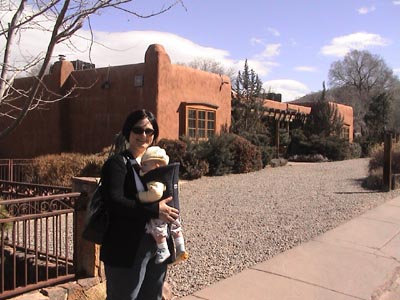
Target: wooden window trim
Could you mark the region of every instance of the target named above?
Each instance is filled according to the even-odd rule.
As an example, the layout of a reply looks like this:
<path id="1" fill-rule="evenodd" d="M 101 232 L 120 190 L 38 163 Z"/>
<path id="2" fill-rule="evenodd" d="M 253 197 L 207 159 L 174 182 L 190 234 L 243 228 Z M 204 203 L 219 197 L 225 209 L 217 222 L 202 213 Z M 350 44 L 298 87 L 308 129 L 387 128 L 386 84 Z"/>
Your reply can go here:
<path id="1" fill-rule="evenodd" d="M 184 135 L 191 139 L 200 140 L 207 139 L 211 136 L 216 134 L 217 114 L 217 110 L 218 106 L 213 105 L 205 103 L 185 103 L 184 110 L 184 114 L 185 126 L 183 131 Z M 189 132 L 189 113 L 190 109 L 196 111 L 196 118 L 195 116 L 196 127 L 194 128 L 195 132 L 195 137 L 191 136 Z M 204 137 L 201 137 L 197 134 L 199 133 L 198 120 L 198 115 L 199 111 L 205 111 L 204 122 Z M 209 112 L 213 113 L 214 120 L 212 120 L 214 127 L 211 134 L 208 126 L 209 122 L 208 116 Z"/>

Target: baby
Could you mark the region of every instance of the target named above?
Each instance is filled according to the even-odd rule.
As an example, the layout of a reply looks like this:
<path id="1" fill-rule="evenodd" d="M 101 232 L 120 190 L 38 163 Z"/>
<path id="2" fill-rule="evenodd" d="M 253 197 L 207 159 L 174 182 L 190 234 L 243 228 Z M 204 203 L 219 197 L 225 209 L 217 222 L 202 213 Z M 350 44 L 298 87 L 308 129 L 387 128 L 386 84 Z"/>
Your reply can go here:
<path id="1" fill-rule="evenodd" d="M 139 192 L 138 195 L 139 200 L 144 203 L 151 203 L 161 200 L 166 189 L 166 183 L 161 182 L 157 176 L 160 172 L 159 171 L 168 172 L 168 166 L 169 158 L 164 149 L 157 146 L 151 146 L 145 152 L 141 160 L 141 169 L 140 174 L 146 185 L 148 191 Z M 152 235 L 157 244 L 157 249 L 155 262 L 158 264 L 165 262 L 171 255 L 167 245 L 168 228 L 168 224 L 160 219 L 151 219 L 146 225 L 146 232 Z M 171 232 L 174 240 L 176 253 L 176 258 L 175 262 L 188 259 L 188 254 L 185 250 L 185 244 L 180 221 L 179 218 L 171 223 Z M 171 184 L 172 178 L 165 179 Z M 179 199 L 175 199 L 172 201 L 176 201 Z M 159 172 L 154 171 L 158 169 Z M 155 176 L 152 176 L 153 172 Z"/>

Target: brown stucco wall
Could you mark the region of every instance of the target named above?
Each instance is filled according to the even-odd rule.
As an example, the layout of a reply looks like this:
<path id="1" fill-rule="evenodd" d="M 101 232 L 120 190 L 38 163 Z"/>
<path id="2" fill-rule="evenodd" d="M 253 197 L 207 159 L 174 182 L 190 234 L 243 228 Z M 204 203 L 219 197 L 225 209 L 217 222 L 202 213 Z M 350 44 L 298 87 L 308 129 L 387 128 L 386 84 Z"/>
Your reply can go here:
<path id="1" fill-rule="evenodd" d="M 141 107 L 151 110 L 155 108 L 153 104 L 154 99 L 149 99 L 144 96 L 143 87 L 135 87 L 134 82 L 136 75 L 143 75 L 144 71 L 144 64 L 137 64 L 90 70 L 76 71 L 71 74 L 72 79 L 67 84 L 72 85 L 75 81 L 79 82 L 79 86 L 87 88 L 77 89 L 65 104 L 64 112 L 67 120 L 65 126 L 68 126 L 68 136 L 69 140 L 64 146 L 63 151 L 86 153 L 92 153 L 101 151 L 105 147 L 111 145 L 114 140 L 115 135 L 119 132 L 126 117 L 132 111 Z M 147 85 L 153 85 L 153 82 L 147 82 Z"/>
<path id="2" fill-rule="evenodd" d="M 335 103 L 336 106 L 340 115 L 343 116 L 343 123 L 348 126 L 349 126 L 349 142 L 353 142 L 354 134 L 353 112 L 353 108 L 350 106 Z"/>
<path id="3" fill-rule="evenodd" d="M 157 100 L 155 103 L 157 104 L 155 112 L 160 126 L 160 138 L 177 139 L 184 133 L 180 131 L 180 125 L 184 120 L 180 121 L 179 116 L 183 114 L 183 108 L 182 103 L 190 104 L 191 103 L 203 103 L 217 107 L 216 114 L 216 131 L 218 134 L 223 126 L 230 126 L 231 120 L 231 88 L 229 80 L 227 77 L 179 65 L 172 65 L 169 57 L 162 46 L 158 45 L 150 51 L 156 51 L 159 63 L 157 76 L 158 86 Z M 225 83 L 221 84 L 223 80 Z"/>
<path id="4" fill-rule="evenodd" d="M 199 102 L 217 106 L 216 128 L 218 133 L 222 125 L 230 126 L 231 99 L 229 78 L 177 65 L 172 65 L 169 56 L 161 45 L 150 45 L 146 53 L 144 63 L 87 70 L 74 71 L 71 63 L 67 61 L 59 61 L 53 67 L 51 75 L 46 76 L 45 81 L 50 89 L 59 94 L 68 94 L 67 98 L 47 106 L 45 110 L 35 110 L 30 112 L 19 127 L 8 136 L 0 141 L 0 158 L 31 158 L 39 155 L 66 152 L 95 153 L 112 144 L 115 136 L 119 132 L 126 117 L 131 111 L 142 108 L 152 111 L 158 120 L 160 129 L 160 138 L 178 139 L 180 134 L 179 112 L 182 102 Z M 31 79 L 22 79 L 17 81 L 17 85 L 29 86 Z M 143 85 L 135 86 L 135 80 L 138 76 L 143 78 Z M 51 93 L 44 92 L 45 97 L 51 100 Z M 221 85 L 221 80 L 229 83 Z M 73 89 L 71 95 L 67 93 Z"/>
<path id="5" fill-rule="evenodd" d="M 52 153 L 58 153 L 61 147 L 62 125 L 63 123 L 61 102 L 56 102 L 52 104 L 41 103 L 39 107 L 34 110 L 29 112 L 20 125 L 6 137 L 0 140 L 0 158 L 28 158 L 43 154 Z M 66 78 L 73 69 L 71 62 L 60 62 L 64 68 L 61 74 L 61 68 L 56 68 L 60 72 L 46 75 L 43 80 L 46 89 L 40 88 L 38 94 L 43 100 L 50 101 L 55 99 L 57 95 L 63 94 L 63 90 L 60 84 L 61 80 L 65 82 Z M 22 78 L 16 80 L 14 85 L 16 89 L 28 90 L 33 86 L 34 78 Z M 0 121 L 1 128 L 5 128 L 9 123 L 8 118 L 2 117 Z M 23 100 L 18 103 L 22 106 Z"/>

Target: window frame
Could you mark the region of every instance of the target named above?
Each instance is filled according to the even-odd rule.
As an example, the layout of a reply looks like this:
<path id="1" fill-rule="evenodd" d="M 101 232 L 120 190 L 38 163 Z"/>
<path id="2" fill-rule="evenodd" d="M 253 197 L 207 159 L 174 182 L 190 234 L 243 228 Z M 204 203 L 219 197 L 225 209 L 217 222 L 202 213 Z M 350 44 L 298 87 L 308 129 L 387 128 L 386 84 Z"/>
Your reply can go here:
<path id="1" fill-rule="evenodd" d="M 219 107 L 211 104 L 203 103 L 184 103 L 184 126 L 182 134 L 186 136 L 190 139 L 197 140 L 205 140 L 217 133 L 217 108 Z M 191 111 L 195 111 L 195 118 L 190 118 Z M 195 124 L 194 126 L 190 124 L 190 120 L 194 120 Z M 201 121 L 205 126 L 199 126 Z M 204 116 L 199 115 L 204 112 Z M 191 132 L 192 129 L 195 132 Z M 202 132 L 202 134 L 198 133 Z"/>
<path id="2" fill-rule="evenodd" d="M 340 137 L 347 140 L 348 142 L 350 139 L 350 126 L 346 124 L 343 124 L 343 125 L 340 131 Z"/>

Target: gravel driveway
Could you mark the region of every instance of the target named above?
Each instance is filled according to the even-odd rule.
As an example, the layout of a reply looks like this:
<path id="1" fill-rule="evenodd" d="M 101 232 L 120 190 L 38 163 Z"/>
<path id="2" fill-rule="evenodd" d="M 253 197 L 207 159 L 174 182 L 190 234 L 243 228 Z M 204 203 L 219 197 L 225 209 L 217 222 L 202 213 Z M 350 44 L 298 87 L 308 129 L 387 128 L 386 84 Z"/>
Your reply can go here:
<path id="1" fill-rule="evenodd" d="M 171 284 L 175 295 L 184 296 L 192 293 L 220 280 L 231 276 L 249 267 L 266 260 L 278 254 L 327 231 L 352 218 L 388 200 L 400 195 L 400 190 L 385 193 L 366 190 L 361 187 L 361 180 L 367 176 L 368 159 L 357 159 L 337 162 L 317 163 L 290 163 L 286 166 L 277 168 L 266 168 L 257 172 L 217 177 L 204 177 L 200 179 L 182 183 L 180 197 L 181 215 L 187 249 L 190 255 L 189 260 L 170 268 L 167 281 Z"/>

